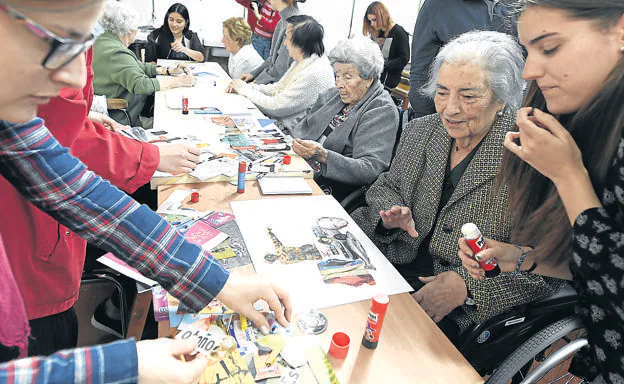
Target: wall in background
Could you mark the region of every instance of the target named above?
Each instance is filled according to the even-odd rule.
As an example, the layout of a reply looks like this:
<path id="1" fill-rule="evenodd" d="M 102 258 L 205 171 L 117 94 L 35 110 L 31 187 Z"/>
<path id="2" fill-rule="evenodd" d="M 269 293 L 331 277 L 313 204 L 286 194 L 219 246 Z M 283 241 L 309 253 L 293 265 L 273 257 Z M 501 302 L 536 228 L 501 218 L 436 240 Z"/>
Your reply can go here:
<path id="1" fill-rule="evenodd" d="M 367 0 L 309 0 L 299 6 L 302 12 L 311 16 L 318 20 L 325 29 L 325 44 L 328 51 L 335 46 L 338 41 L 348 37 L 350 25 L 352 35 L 361 35 L 364 13 L 371 1 Z M 181 3 L 188 7 L 191 15 L 191 29 L 198 33 L 204 40 L 204 45 L 222 46 L 220 42 L 222 31 L 221 22 L 232 16 L 246 17 L 246 10 L 233 0 L 182 0 Z M 394 21 L 404 27 L 408 33 L 412 34 L 418 11 L 424 0 L 383 0 L 384 4 L 387 6 Z M 166 11 L 176 0 L 121 0 L 130 4 L 141 13 L 141 25 L 151 25 L 158 26 L 162 25 Z"/>

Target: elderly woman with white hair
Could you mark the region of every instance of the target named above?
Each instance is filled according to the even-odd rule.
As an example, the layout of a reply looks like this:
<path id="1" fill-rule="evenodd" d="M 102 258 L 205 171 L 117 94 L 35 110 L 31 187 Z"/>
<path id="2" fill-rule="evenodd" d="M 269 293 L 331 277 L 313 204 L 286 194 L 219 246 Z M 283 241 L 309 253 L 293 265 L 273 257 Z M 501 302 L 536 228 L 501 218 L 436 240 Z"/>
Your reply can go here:
<path id="1" fill-rule="evenodd" d="M 109 98 L 122 98 L 129 102 L 128 113 L 131 119 L 130 123 L 121 111 L 111 111 L 111 117 L 122 124 L 139 125 L 138 117 L 148 97 L 158 91 L 180 87 L 191 87 L 195 81 L 192 75 L 186 75 L 156 79 L 156 75 L 171 75 L 184 73 L 187 69 L 183 64 L 173 68 L 159 67 L 150 63 L 143 63 L 127 47 L 135 40 L 138 27 L 138 16 L 135 10 L 123 3 L 111 1 L 108 2 L 100 19 L 100 23 L 105 32 L 99 36 L 94 45 L 93 69 L 94 73 L 93 85 L 95 94 L 103 95 Z"/>
<path id="2" fill-rule="evenodd" d="M 524 62 L 521 48 L 512 37 L 499 32 L 469 32 L 458 37 L 441 49 L 431 67 L 430 79 L 423 92 L 433 98 L 437 113 L 411 121 L 403 132 L 396 156 L 388 172 L 382 174 L 366 193 L 367 206 L 354 211 L 352 217 L 413 287 L 413 297 L 451 340 L 474 323 L 479 323 L 511 307 L 548 296 L 560 287 L 562 281 L 524 272 L 510 272 L 480 280 L 469 277 L 458 256 L 458 240 L 462 235 L 461 228 L 466 223 L 474 223 L 486 237 L 505 243 L 511 243 L 511 222 L 508 210 L 508 192 L 506 187 L 497 188 L 495 179 L 501 162 L 505 135 L 514 126 L 516 110 L 520 107 L 525 86 L 522 76 Z"/>
<path id="3" fill-rule="evenodd" d="M 373 183 L 379 175 L 389 167 L 398 128 L 399 118 L 397 108 L 379 80 L 384 64 L 383 57 L 377 45 L 369 39 L 361 37 L 342 41 L 328 54 L 335 73 L 335 87 L 321 94 L 305 116 L 291 132 L 294 138 L 293 149 L 297 154 L 309 160 L 316 170 L 315 179 L 324 190 L 340 200 L 356 188 Z"/>

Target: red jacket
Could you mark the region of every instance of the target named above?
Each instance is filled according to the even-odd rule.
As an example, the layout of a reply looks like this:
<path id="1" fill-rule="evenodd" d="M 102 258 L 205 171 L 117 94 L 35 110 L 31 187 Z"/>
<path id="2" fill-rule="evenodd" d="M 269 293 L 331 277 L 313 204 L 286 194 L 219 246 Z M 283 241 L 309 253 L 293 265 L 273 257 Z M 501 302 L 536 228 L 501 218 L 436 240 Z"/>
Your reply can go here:
<path id="1" fill-rule="evenodd" d="M 280 14 L 271 7 L 269 0 L 259 0 L 262 6 L 259 12 L 263 16 L 259 23 L 255 16 L 255 15 L 249 7 L 251 0 L 236 0 L 236 2 L 247 8 L 247 20 L 253 32 L 258 35 L 264 37 L 271 39 L 278 23 L 280 19 Z"/>
<path id="2" fill-rule="evenodd" d="M 59 313 L 69 308 L 77 301 L 85 255 L 86 242 L 25 200 L 4 178 L 0 177 L 0 211 L 2 215 L 0 230 L 14 275 L 23 297 L 29 320 Z M 151 144 L 138 142 L 112 132 L 103 126 L 92 122 L 87 118 L 93 93 L 91 64 L 92 52 L 87 53 L 88 78 L 84 90 L 64 89 L 48 104 L 39 108 L 38 115 L 45 120 L 48 128 L 61 144 L 70 148 L 71 153 L 82 160 L 89 168 L 125 191 L 132 192 L 149 181 L 158 166 L 160 156 L 158 148 Z"/>

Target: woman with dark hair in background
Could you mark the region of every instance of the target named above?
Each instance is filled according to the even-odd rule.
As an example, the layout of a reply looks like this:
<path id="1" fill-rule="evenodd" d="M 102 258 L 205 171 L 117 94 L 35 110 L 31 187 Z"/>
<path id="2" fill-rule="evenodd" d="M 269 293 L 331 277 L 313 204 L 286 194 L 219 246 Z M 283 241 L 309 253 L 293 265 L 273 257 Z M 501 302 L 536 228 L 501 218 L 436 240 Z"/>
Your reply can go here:
<path id="1" fill-rule="evenodd" d="M 489 249 L 477 255 L 482 261 L 494 257 L 503 271 L 530 269 L 539 274 L 571 279 L 579 295 L 579 311 L 587 331 L 589 347 L 580 351 L 573 362 L 571 371 L 597 383 L 624 383 L 624 103 L 624 0 L 524 0 L 518 24 L 519 38 L 528 53 L 523 77 L 533 82 L 524 107 L 519 111 L 516 123 L 518 132 L 509 132 L 504 143 L 509 152 L 504 156 L 499 183 L 508 185 L 514 223 L 512 238 L 516 243 L 535 246 L 531 253 L 506 250 L 487 238 Z M 460 254 L 465 268 L 477 279 L 481 272 L 462 238 Z"/>
<path id="2" fill-rule="evenodd" d="M 394 88 L 400 83 L 402 71 L 409 61 L 410 52 L 409 43 L 409 36 L 402 26 L 395 23 L 390 16 L 389 11 L 382 2 L 374 1 L 368 6 L 364 17 L 363 32 L 364 36 L 369 36 L 379 44 L 384 58 L 384 70 L 381 76 L 381 81 L 387 88 Z"/>
<path id="3" fill-rule="evenodd" d="M 204 62 L 204 48 L 197 34 L 190 30 L 190 19 L 188 10 L 183 4 L 175 3 L 168 10 L 165 16 L 163 25 L 149 34 L 145 54 L 145 62 L 155 62 L 159 59 L 190 60 L 200 62 Z"/>

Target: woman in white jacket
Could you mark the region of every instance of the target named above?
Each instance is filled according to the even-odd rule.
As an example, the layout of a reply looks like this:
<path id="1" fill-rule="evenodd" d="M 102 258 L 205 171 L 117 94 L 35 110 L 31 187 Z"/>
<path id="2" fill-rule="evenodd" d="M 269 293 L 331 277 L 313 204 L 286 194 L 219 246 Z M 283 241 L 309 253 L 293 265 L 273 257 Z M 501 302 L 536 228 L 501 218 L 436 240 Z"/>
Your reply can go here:
<path id="1" fill-rule="evenodd" d="M 321 92 L 334 87 L 334 74 L 328 59 L 324 56 L 323 33 L 323 27 L 312 17 L 305 15 L 298 15 L 289 17 L 286 38 L 284 43 L 294 62 L 288 71 L 277 83 L 264 85 L 254 84 L 248 84 L 240 80 L 233 81 L 229 87 L 230 91 L 234 91 L 246 96 L 266 115 L 277 120 L 282 129 L 288 132 L 302 119 L 306 111 L 316 100 Z"/>

